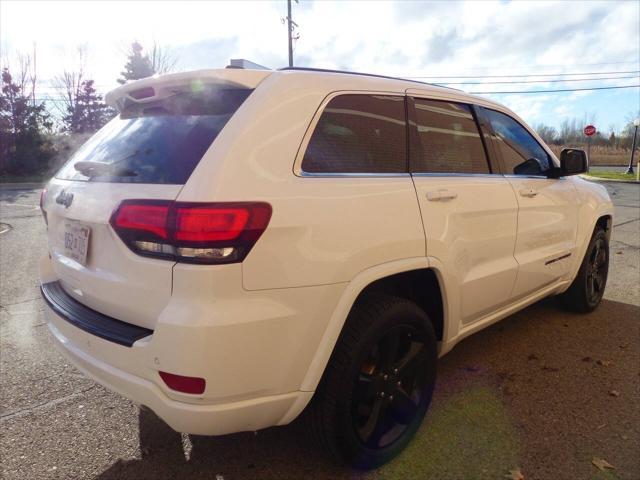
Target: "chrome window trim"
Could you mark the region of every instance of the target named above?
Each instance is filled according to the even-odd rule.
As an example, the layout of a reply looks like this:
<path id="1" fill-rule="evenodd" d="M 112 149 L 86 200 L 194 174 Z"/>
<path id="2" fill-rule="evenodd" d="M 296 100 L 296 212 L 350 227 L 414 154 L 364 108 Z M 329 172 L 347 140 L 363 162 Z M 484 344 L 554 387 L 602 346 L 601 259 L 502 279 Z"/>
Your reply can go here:
<path id="1" fill-rule="evenodd" d="M 503 177 L 503 175 L 496 173 L 461 173 L 425 172 L 420 172 L 410 174 L 414 177 L 490 177 L 492 178 Z"/>
<path id="2" fill-rule="evenodd" d="M 406 96 L 404 91 L 354 90 L 342 90 L 331 92 L 324 98 L 318 107 L 307 129 L 300 145 L 294 162 L 293 171 L 294 175 L 298 177 L 349 177 L 353 178 L 358 177 L 368 178 L 373 177 L 395 177 L 410 176 L 410 172 L 391 172 L 387 173 L 361 172 L 307 172 L 302 169 L 302 163 L 307 147 L 319 120 L 330 101 L 334 98 L 341 95 L 379 95 L 400 97 L 405 100 Z"/>
<path id="3" fill-rule="evenodd" d="M 411 176 L 416 177 L 488 177 L 495 178 L 499 177 L 506 178 L 519 178 L 556 180 L 565 179 L 567 177 L 552 177 L 537 175 L 518 175 L 512 174 L 490 173 L 412 173 Z"/>
<path id="4" fill-rule="evenodd" d="M 558 178 L 554 178 L 543 175 L 525 175 L 507 174 L 502 175 L 506 178 L 519 178 L 540 179 L 550 179 L 555 180 Z"/>
<path id="5" fill-rule="evenodd" d="M 333 173 L 307 172 L 303 170 L 300 170 L 297 176 L 302 177 L 345 177 L 356 178 L 360 177 L 364 178 L 375 177 L 387 177 L 391 178 L 398 177 L 408 177 L 412 176 L 408 173 L 357 173 L 353 172 L 337 173 L 338 172 Z"/>

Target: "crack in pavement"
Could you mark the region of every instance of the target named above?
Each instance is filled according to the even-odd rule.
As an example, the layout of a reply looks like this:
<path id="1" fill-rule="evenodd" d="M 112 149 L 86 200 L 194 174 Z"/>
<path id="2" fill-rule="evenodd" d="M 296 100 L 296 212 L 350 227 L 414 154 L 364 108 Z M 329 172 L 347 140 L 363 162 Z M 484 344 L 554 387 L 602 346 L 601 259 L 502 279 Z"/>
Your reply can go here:
<path id="1" fill-rule="evenodd" d="M 12 202 L 5 202 L 4 205 L 7 206 L 13 206 L 24 207 L 33 208 L 35 209 L 40 208 L 36 205 L 28 204 L 24 204 Z"/>
<path id="2" fill-rule="evenodd" d="M 6 217 L 4 217 L 4 220 L 13 220 L 17 219 L 34 218 L 38 217 L 41 215 L 38 213 L 32 213 L 34 214 L 26 215 L 14 215 Z"/>
<path id="3" fill-rule="evenodd" d="M 640 220 L 640 218 L 635 218 L 637 219 L 632 219 L 621 223 L 615 224 L 612 226 L 616 227 L 624 225 L 630 223 L 635 222 Z"/>
<path id="4" fill-rule="evenodd" d="M 41 297 L 39 296 L 31 299 L 28 299 L 13 303 L 1 304 L 0 302 L 0 308 L 5 308 L 11 306 L 19 305 L 24 303 L 33 302 L 31 301 L 41 300 Z"/>
<path id="5" fill-rule="evenodd" d="M 22 380 L 15 382 L 5 384 L 4 386 L 7 387 L 18 385 L 21 385 L 25 383 L 34 383 L 39 382 L 55 377 L 64 375 L 67 373 L 63 370 L 61 370 L 53 374 L 33 379 Z M 1 418 L 3 416 L 1 415 L 0 415 Z"/>
<path id="6" fill-rule="evenodd" d="M 61 397 L 26 408 L 0 415 L 0 422 L 27 415 L 36 411 L 46 409 L 72 399 L 76 398 L 89 391 L 97 387 L 93 384 L 92 386 L 78 392 Z"/>
<path id="7" fill-rule="evenodd" d="M 612 240 L 612 244 L 620 244 L 633 250 L 639 250 L 640 248 L 640 246 L 636 245 L 632 245 L 622 241 L 618 240 L 614 240 L 613 242 Z"/>

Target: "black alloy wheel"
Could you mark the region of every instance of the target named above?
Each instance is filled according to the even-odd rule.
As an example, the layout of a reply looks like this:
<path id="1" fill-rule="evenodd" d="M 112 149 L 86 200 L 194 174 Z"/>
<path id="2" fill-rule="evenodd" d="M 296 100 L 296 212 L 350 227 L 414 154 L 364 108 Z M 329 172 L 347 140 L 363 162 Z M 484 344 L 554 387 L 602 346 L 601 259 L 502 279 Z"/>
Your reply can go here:
<path id="1" fill-rule="evenodd" d="M 437 354 L 437 341 L 433 325 L 424 310 L 409 300 L 384 294 L 359 299 L 349 316 L 307 413 L 311 428 L 317 439 L 335 458 L 359 469 L 371 469 L 385 463 L 402 451 L 419 428 L 429 406 L 435 385 Z"/>
<path id="2" fill-rule="evenodd" d="M 598 226 L 593 234 L 576 277 L 569 288 L 559 297 L 562 304 L 566 309 L 580 313 L 587 313 L 593 311 L 601 303 L 607 282 L 609 262 L 609 248 L 607 232 Z"/>
<path id="3" fill-rule="evenodd" d="M 590 305 L 597 305 L 600 301 L 603 295 L 608 273 L 608 247 L 604 238 L 597 238 L 589 255 L 586 279 L 586 286 L 587 300 Z"/>
<path id="4" fill-rule="evenodd" d="M 425 378 L 421 373 L 429 359 L 428 351 L 425 343 L 424 334 L 412 325 L 398 325 L 387 330 L 369 352 L 357 375 L 352 402 L 352 412 L 353 426 L 360 440 L 366 447 L 376 449 L 387 447 L 403 436 L 419 409 L 421 398 L 425 393 Z"/>

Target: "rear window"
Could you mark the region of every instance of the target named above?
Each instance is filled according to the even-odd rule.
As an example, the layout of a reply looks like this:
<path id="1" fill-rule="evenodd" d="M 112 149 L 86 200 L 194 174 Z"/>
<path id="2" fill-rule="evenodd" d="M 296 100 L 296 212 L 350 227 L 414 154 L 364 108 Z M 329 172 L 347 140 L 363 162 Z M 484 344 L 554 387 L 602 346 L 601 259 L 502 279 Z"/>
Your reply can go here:
<path id="1" fill-rule="evenodd" d="M 317 124 L 307 147 L 302 163 L 302 171 L 310 173 L 407 173 L 406 150 L 406 130 L 404 97 L 398 96 L 354 94 L 345 94 L 333 98 L 325 108 Z"/>
<path id="2" fill-rule="evenodd" d="M 248 89 L 226 89 L 201 87 L 198 92 L 176 90 L 174 94 L 157 101 L 142 103 L 132 102 L 126 103 L 121 113 L 86 142 L 62 168 L 56 176 L 61 179 L 121 183 L 178 184 L 185 183 L 206 151 L 231 117 L 252 91 Z"/>

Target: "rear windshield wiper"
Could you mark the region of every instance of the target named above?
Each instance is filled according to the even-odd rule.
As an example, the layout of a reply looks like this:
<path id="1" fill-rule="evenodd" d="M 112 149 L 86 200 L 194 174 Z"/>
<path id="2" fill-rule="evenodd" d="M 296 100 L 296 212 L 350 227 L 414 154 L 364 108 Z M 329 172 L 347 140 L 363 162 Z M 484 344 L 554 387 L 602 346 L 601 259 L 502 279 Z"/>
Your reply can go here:
<path id="1" fill-rule="evenodd" d="M 83 175 L 91 179 L 95 177 L 126 177 L 137 176 L 138 174 L 133 170 L 113 164 L 101 162 L 89 161 L 79 161 L 74 164 L 74 168 Z"/>
<path id="2" fill-rule="evenodd" d="M 79 161 L 74 164 L 74 168 L 82 174 L 86 176 L 90 179 L 103 176 L 112 177 L 129 177 L 138 175 L 136 171 L 125 167 L 118 166 L 118 164 L 138 155 L 141 151 L 138 148 L 131 153 L 120 159 L 110 163 L 91 161 Z M 141 152 L 148 155 L 153 151 L 150 147 Z"/>

